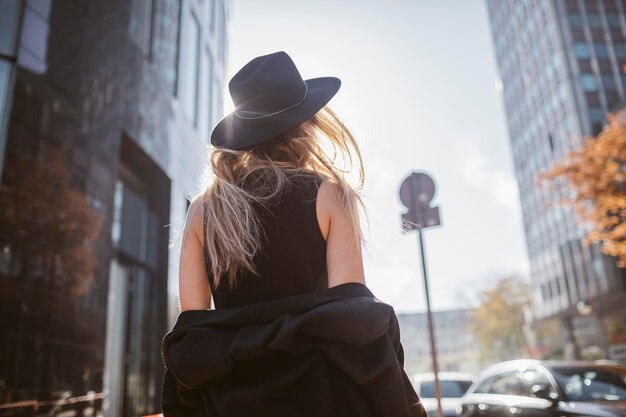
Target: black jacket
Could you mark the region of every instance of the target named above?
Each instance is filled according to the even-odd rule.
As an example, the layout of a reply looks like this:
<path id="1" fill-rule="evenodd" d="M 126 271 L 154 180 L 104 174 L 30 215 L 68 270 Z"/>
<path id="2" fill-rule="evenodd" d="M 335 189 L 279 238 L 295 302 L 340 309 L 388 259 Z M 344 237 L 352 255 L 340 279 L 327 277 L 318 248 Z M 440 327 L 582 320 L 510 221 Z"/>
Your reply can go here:
<path id="1" fill-rule="evenodd" d="M 162 388 L 162 412 L 165 417 L 212 416 L 228 417 L 303 416 L 335 417 L 425 417 L 426 413 L 403 368 L 404 360 L 397 318 L 391 306 L 377 299 L 365 285 L 358 283 L 347 283 L 321 291 L 238 307 L 212 310 L 188 310 L 180 313 L 174 326 L 165 336 L 162 343 L 162 355 L 166 370 Z"/>

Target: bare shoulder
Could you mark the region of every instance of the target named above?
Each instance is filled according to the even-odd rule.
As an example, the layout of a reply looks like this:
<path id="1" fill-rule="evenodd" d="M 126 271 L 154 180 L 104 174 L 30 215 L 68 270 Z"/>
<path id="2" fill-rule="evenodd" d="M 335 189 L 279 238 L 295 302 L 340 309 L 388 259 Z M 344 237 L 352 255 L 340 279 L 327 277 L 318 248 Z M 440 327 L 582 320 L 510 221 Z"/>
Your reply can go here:
<path id="1" fill-rule="evenodd" d="M 328 240 L 328 236 L 330 231 L 330 225 L 331 219 L 340 208 L 341 202 L 341 189 L 339 185 L 329 180 L 323 180 L 320 185 L 318 191 L 316 205 L 317 216 L 320 229 L 325 240 Z"/>
<path id="2" fill-rule="evenodd" d="M 185 235 L 191 236 L 195 236 L 203 244 L 204 242 L 204 225 L 203 221 L 204 209 L 204 200 L 200 197 L 198 197 L 190 203 L 187 213 L 185 224 Z"/>
<path id="3" fill-rule="evenodd" d="M 318 220 L 320 220 L 320 228 L 325 237 L 327 244 L 326 256 L 328 277 L 328 286 L 330 287 L 349 282 L 356 282 L 365 283 L 360 241 L 356 237 L 353 220 L 342 201 L 342 195 L 343 191 L 340 185 L 333 182 L 325 180 L 320 185 L 318 192 Z"/>
<path id="4" fill-rule="evenodd" d="M 179 282 L 180 304 L 181 311 L 192 310 L 204 310 L 210 308 L 211 304 L 211 293 L 203 251 L 203 199 L 199 197 L 192 201 L 188 208 L 185 222 L 184 233 L 179 262 Z"/>
<path id="5" fill-rule="evenodd" d="M 318 207 L 324 211 L 329 212 L 334 211 L 341 208 L 341 195 L 342 191 L 340 186 L 336 183 L 329 180 L 323 180 L 320 185 L 318 192 Z"/>

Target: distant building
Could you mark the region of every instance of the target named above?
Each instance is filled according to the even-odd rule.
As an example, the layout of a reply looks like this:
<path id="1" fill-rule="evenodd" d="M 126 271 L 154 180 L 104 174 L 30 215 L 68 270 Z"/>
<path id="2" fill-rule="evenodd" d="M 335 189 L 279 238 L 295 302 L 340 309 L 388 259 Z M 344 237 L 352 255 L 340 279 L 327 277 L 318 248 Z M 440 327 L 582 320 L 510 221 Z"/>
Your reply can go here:
<path id="1" fill-rule="evenodd" d="M 104 416 L 135 417 L 159 412 L 163 366 L 159 344 L 175 318 L 179 251 L 167 248 L 181 232 L 188 205 L 187 197 L 198 192 L 197 181 L 206 160 L 210 129 L 221 117 L 227 43 L 226 31 L 229 9 L 228 0 L 130 0 L 118 1 L 74 0 L 4 0 L 0 2 L 0 159 L 2 166 L 0 197 L 0 405 L 15 415 L 26 415 L 29 401 L 41 402 L 36 415 L 52 414 L 53 400 L 62 400 L 53 415 L 80 413 L 88 405 L 104 411 Z"/>
<path id="2" fill-rule="evenodd" d="M 617 359 L 626 346 L 626 269 L 617 268 L 616 259 L 602 254 L 599 245 L 587 247 L 580 243 L 586 233 L 576 222 L 573 212 L 559 207 L 545 208 L 547 202 L 556 200 L 558 196 L 538 189 L 534 186 L 537 172 L 548 168 L 570 150 L 581 146 L 583 136 L 599 133 L 605 123 L 607 112 L 622 108 L 625 102 L 626 28 L 626 0 L 487 0 L 494 45 L 501 79 L 511 147 L 522 206 L 527 248 L 530 260 L 535 318 L 540 321 L 559 320 L 568 340 L 563 355 L 571 357 L 602 355 Z"/>
<path id="3" fill-rule="evenodd" d="M 457 310 L 433 312 L 433 320 L 435 331 L 436 346 L 438 353 L 438 365 L 440 371 L 453 371 L 473 373 L 478 373 L 482 369 L 479 346 L 469 329 L 474 309 Z M 427 317 L 426 313 L 414 313 L 410 314 L 398 314 L 401 336 L 405 357 L 405 370 L 410 374 L 432 371 L 432 360 Z"/>

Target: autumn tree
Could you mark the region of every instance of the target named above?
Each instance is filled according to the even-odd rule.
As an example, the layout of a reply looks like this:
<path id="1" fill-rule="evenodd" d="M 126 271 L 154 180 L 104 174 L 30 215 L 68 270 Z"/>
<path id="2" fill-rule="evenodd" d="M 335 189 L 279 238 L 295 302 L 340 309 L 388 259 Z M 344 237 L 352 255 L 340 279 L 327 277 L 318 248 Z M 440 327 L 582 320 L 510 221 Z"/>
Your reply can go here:
<path id="1" fill-rule="evenodd" d="M 483 360 L 487 362 L 494 362 L 518 358 L 527 354 L 528 343 L 526 337 L 524 327 L 526 323 L 525 318 L 525 312 L 530 306 L 529 285 L 516 277 L 505 277 L 500 279 L 491 287 L 483 291 L 480 295 L 480 304 L 474 313 L 473 321 L 470 328 L 480 347 Z"/>
<path id="2" fill-rule="evenodd" d="M 587 245 L 600 242 L 603 253 L 617 257 L 619 267 L 626 267 L 626 111 L 622 111 L 608 115 L 608 124 L 597 137 L 585 137 L 582 146 L 569 152 L 563 159 L 556 162 L 548 171 L 540 172 L 536 185 L 559 193 L 560 197 L 548 203 L 548 207 L 557 204 L 573 209 L 580 223 L 588 227 L 588 233 L 583 243 Z"/>
<path id="3" fill-rule="evenodd" d="M 7 387 L 29 387 L 29 389 L 13 389 L 7 398 L 0 386 L 0 399 L 18 400 L 48 394 L 58 378 L 64 378 L 71 373 L 77 374 L 83 370 L 91 348 L 100 336 L 97 332 L 101 329 L 93 308 L 85 307 L 85 295 L 92 294 L 98 258 L 94 246 L 102 225 L 102 215 L 92 207 L 81 187 L 75 184 L 71 164 L 69 143 L 62 147 L 50 141 L 27 142 L 29 138 L 15 134 L 10 135 L 0 189 L 0 326 L 3 342 L 0 346 L 0 357 L 11 359 L 3 361 L 2 379 Z"/>
<path id="4" fill-rule="evenodd" d="M 87 291 L 94 279 L 94 272 L 97 260 L 93 246 L 102 226 L 102 216 L 90 206 L 84 193 L 73 184 L 68 155 L 68 149 L 48 147 L 42 152 L 14 148 L 5 163 L 2 185 L 0 189 L 0 227 L 2 231 L 0 245 L 4 253 L 3 264 L 4 273 L 0 274 L 0 288 L 5 296 L 14 292 L 17 299 L 23 298 L 25 294 L 20 294 L 15 279 L 19 279 L 21 285 L 34 285 L 42 289 L 59 289 L 72 300 L 76 300 Z M 52 297 L 47 296 L 45 302 L 53 302 Z M 51 305 L 50 310 L 58 307 Z"/>

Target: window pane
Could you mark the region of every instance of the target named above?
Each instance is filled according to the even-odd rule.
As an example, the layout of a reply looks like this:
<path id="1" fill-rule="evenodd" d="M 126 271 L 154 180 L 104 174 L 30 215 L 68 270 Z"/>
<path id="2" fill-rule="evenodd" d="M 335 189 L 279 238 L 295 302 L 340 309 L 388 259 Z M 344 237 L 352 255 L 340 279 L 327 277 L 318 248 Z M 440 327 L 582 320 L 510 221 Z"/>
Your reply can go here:
<path id="1" fill-rule="evenodd" d="M 200 43 L 200 28 L 198 20 L 193 14 L 187 13 L 185 16 L 183 28 L 184 34 L 182 44 L 181 64 L 180 68 L 181 78 L 181 96 L 184 113 L 193 124 L 197 127 L 198 117 L 198 87 L 199 65 Z"/>
<path id="2" fill-rule="evenodd" d="M 576 13 L 571 13 L 569 14 L 568 15 L 568 20 L 571 27 L 579 27 L 583 24 L 582 23 L 580 14 Z"/>
<path id="3" fill-rule="evenodd" d="M 440 380 L 441 396 L 444 398 L 459 398 L 463 396 L 471 384 L 471 381 Z M 434 381 L 423 381 L 420 385 L 420 398 L 435 398 L 435 394 Z"/>
<path id="4" fill-rule="evenodd" d="M 574 50 L 577 57 L 578 58 L 588 58 L 590 57 L 588 45 L 586 43 L 582 42 L 576 42 L 574 45 Z"/>
<path id="5" fill-rule="evenodd" d="M 604 113 L 601 107 L 594 106 L 589 109 L 590 116 L 592 123 L 599 123 L 603 121 L 604 117 Z"/>
<path id="6" fill-rule="evenodd" d="M 521 386 L 521 382 L 517 372 L 510 372 L 512 373 L 503 374 L 494 380 L 491 384 L 488 392 L 492 394 L 511 395 L 520 395 L 522 391 Z"/>
<path id="7" fill-rule="evenodd" d="M 4 103 L 6 98 L 8 94 L 8 85 L 10 73 L 11 66 L 9 62 L 0 59 L 0 116 L 4 114 Z"/>
<path id="8" fill-rule="evenodd" d="M 135 42 L 142 52 L 149 55 L 150 49 L 152 22 L 152 0 L 132 0 L 129 22 L 129 33 L 134 42 Z"/>
<path id="9" fill-rule="evenodd" d="M 607 13 L 606 16 L 607 21 L 609 26 L 614 27 L 619 27 L 620 23 L 619 22 L 619 16 L 615 13 Z"/>
<path id="10" fill-rule="evenodd" d="M 596 13 L 589 13 L 588 15 L 589 25 L 592 27 L 599 27 L 601 24 L 601 22 L 598 14 Z"/>
<path id="11" fill-rule="evenodd" d="M 600 58 L 604 58 L 608 57 L 607 47 L 605 43 L 594 43 L 594 49 L 597 57 Z"/>
<path id="12" fill-rule="evenodd" d="M 521 391 L 522 395 L 531 397 L 533 389 L 538 386 L 547 388 L 552 392 L 554 392 L 554 389 L 548 379 L 545 375 L 536 370 L 527 370 L 522 373 L 521 378 Z"/>
<path id="13" fill-rule="evenodd" d="M 43 74 L 47 69 L 47 63 L 46 63 L 48 43 L 48 37 L 50 28 L 49 21 L 49 15 L 44 12 L 50 12 L 49 8 L 45 10 L 41 11 L 31 7 L 32 1 L 27 8 L 25 6 L 22 22 L 21 33 L 19 41 L 18 67 L 26 68 L 36 73 Z"/>
<path id="14" fill-rule="evenodd" d="M 557 383 L 570 401 L 622 401 L 626 400 L 626 373 L 618 367 L 602 366 L 604 367 L 572 368 L 559 368 L 555 369 L 555 376 Z"/>
<path id="15" fill-rule="evenodd" d="M 4 122 L 8 116 L 7 107 L 6 109 L 8 94 L 8 89 L 11 72 L 11 65 L 6 61 L 0 59 L 0 132 L 4 131 L 3 130 Z"/>
<path id="16" fill-rule="evenodd" d="M 145 190 L 135 190 L 118 180 L 116 187 L 120 193 L 121 200 L 118 204 L 119 212 L 116 216 L 119 223 L 115 228 L 116 232 L 115 235 L 119 240 L 115 242 L 118 248 L 127 254 L 138 260 L 142 261 L 146 260 L 147 229 L 148 223 L 148 206 L 146 201 Z"/>
<path id="17" fill-rule="evenodd" d="M 605 90 L 614 90 L 616 89 L 616 85 L 615 80 L 612 74 L 604 74 L 603 76 L 602 74 L 602 79 L 603 85 Z"/>
<path id="18" fill-rule="evenodd" d="M 18 0 L 2 0 L 0 3 L 0 53 L 7 55 L 14 55 L 15 37 L 16 33 L 18 4 Z"/>
<path id="19" fill-rule="evenodd" d="M 200 100 L 200 107 L 199 112 L 200 118 L 201 134 L 204 139 L 209 140 L 208 139 L 212 125 L 212 105 L 213 65 L 213 61 L 210 49 L 205 49 L 202 57 L 201 76 L 202 81 L 200 89 L 201 94 L 199 94 Z"/>
<path id="20" fill-rule="evenodd" d="M 594 75 L 592 74 L 582 74 L 580 77 L 581 87 L 582 85 L 583 90 L 588 92 L 591 91 L 595 91 L 597 90 L 597 86 Z"/>
<path id="21" fill-rule="evenodd" d="M 513 381 L 516 381 L 516 371 L 511 371 L 496 375 L 495 375 L 485 380 L 476 388 L 475 393 L 496 393 L 496 387 L 501 386 L 501 381 L 505 381 L 513 379 Z"/>

